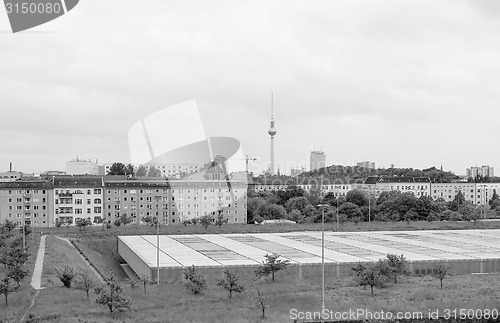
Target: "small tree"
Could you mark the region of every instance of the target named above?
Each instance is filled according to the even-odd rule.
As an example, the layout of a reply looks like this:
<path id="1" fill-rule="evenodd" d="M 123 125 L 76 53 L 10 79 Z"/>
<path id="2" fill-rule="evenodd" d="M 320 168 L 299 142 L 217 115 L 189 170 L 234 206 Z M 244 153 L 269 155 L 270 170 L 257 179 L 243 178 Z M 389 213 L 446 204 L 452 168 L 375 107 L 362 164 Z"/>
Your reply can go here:
<path id="1" fill-rule="evenodd" d="M 128 224 L 133 222 L 133 218 L 129 216 L 125 213 L 123 213 L 120 217 L 119 219 L 121 224 L 125 225 L 124 226 Z"/>
<path id="2" fill-rule="evenodd" d="M 447 274 L 449 268 L 447 266 L 443 265 L 437 265 L 434 269 L 433 274 L 434 272 L 434 276 L 440 280 L 440 287 L 442 290 L 443 286 L 443 281 Z"/>
<path id="3" fill-rule="evenodd" d="M 281 270 L 285 270 L 288 265 L 290 264 L 290 260 L 279 260 L 280 255 L 276 253 L 271 254 L 266 254 L 264 257 L 267 259 L 261 263 L 263 264 L 255 271 L 257 277 L 267 276 L 272 275 L 272 281 L 276 280 L 275 279 L 275 273 Z"/>
<path id="4" fill-rule="evenodd" d="M 56 268 L 56 275 L 66 288 L 71 288 L 71 285 L 72 281 L 76 275 L 73 269 L 73 268 L 67 266 L 62 269 Z"/>
<path id="5" fill-rule="evenodd" d="M 7 307 L 8 305 L 8 296 L 18 290 L 18 286 L 15 286 L 11 285 L 9 277 L 4 277 L 0 282 L 0 294 L 3 294 L 5 298 L 5 303 Z"/>
<path id="6" fill-rule="evenodd" d="M 228 270 L 226 269 L 224 272 L 225 278 L 221 280 L 218 280 L 217 286 L 221 286 L 229 292 L 229 299 L 231 303 L 231 301 L 233 292 L 240 293 L 244 291 L 244 287 L 238 283 L 238 278 Z"/>
<path id="7" fill-rule="evenodd" d="M 257 307 L 261 310 L 262 314 L 262 319 L 266 318 L 265 317 L 265 312 L 268 307 L 269 309 L 269 305 L 267 303 L 267 298 L 264 296 L 262 294 L 258 288 L 257 288 L 254 283 L 254 287 L 256 291 L 256 296 L 255 294 L 254 300 L 256 303 Z"/>
<path id="8" fill-rule="evenodd" d="M 80 276 L 82 280 L 77 282 L 76 288 L 86 292 L 87 297 L 87 301 L 89 301 L 89 291 L 95 286 L 95 282 L 88 271 L 82 271 L 78 274 L 79 278 Z"/>
<path id="9" fill-rule="evenodd" d="M 147 275 L 143 275 L 140 279 L 141 283 L 142 282 L 144 289 L 144 293 L 146 296 L 147 290 L 147 285 L 150 281 L 148 276 Z"/>
<path id="10" fill-rule="evenodd" d="M 95 301 L 98 304 L 102 305 L 107 306 L 112 316 L 114 317 L 114 313 L 116 310 L 121 311 L 131 308 L 132 303 L 130 299 L 123 296 L 123 289 L 119 281 L 115 278 L 112 272 L 110 276 L 105 278 L 105 282 L 107 286 L 96 287 L 95 292 L 98 296 Z"/>
<path id="11" fill-rule="evenodd" d="M 194 294 L 197 294 L 201 292 L 206 289 L 207 289 L 207 285 L 206 280 L 204 276 L 195 272 L 195 267 L 193 264 L 191 267 L 187 267 L 184 271 L 184 275 L 185 281 L 184 286 Z"/>
<path id="12" fill-rule="evenodd" d="M 205 230 L 211 225 L 211 220 L 212 220 L 211 216 L 207 215 L 206 215 L 202 217 L 201 217 L 199 221 L 201 225 L 202 225 Z"/>
<path id="13" fill-rule="evenodd" d="M 17 225 L 14 221 L 9 221 L 11 220 L 6 219 L 3 225 L 3 226 L 7 232 L 11 232 L 15 229 Z"/>
<path id="14" fill-rule="evenodd" d="M 371 294 L 373 297 L 373 288 L 376 286 L 383 286 L 387 278 L 385 274 L 381 272 L 381 268 L 380 264 L 376 263 L 370 263 L 363 266 L 362 265 L 353 268 L 356 272 L 355 268 L 359 269 L 358 274 L 358 284 L 361 286 L 370 286 Z"/>
<path id="15" fill-rule="evenodd" d="M 400 275 L 405 275 L 407 272 L 406 268 L 408 263 L 407 259 L 402 254 L 399 256 L 395 254 L 388 254 L 386 259 L 387 263 L 391 270 L 392 275 L 394 278 L 394 283 L 397 283 L 397 276 Z"/>
<path id="16" fill-rule="evenodd" d="M 27 276 L 28 272 L 24 269 L 22 265 L 18 264 L 14 264 L 14 265 L 8 267 L 7 276 L 16 282 L 18 288 L 20 286 L 20 282 Z"/>
<path id="17" fill-rule="evenodd" d="M 215 220 L 215 225 L 217 225 L 220 229 L 222 225 L 227 223 L 228 221 L 225 219 L 224 218 L 222 212 L 220 212 Z"/>

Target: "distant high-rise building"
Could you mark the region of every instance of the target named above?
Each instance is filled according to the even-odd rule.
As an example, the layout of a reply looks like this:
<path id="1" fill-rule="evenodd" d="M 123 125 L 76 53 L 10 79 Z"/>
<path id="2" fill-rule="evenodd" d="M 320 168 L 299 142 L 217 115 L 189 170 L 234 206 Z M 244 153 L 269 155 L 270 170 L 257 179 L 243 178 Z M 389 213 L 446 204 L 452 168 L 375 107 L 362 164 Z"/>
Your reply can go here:
<path id="1" fill-rule="evenodd" d="M 303 173 L 306 170 L 303 168 L 292 168 L 291 171 L 291 175 L 292 177 L 297 176 Z"/>
<path id="2" fill-rule="evenodd" d="M 99 173 L 99 167 L 96 160 L 96 162 L 94 162 L 90 161 L 92 160 L 85 160 L 79 159 L 77 156 L 77 158 L 71 161 L 67 161 L 66 164 L 66 174 L 71 175 L 98 175 Z"/>
<path id="3" fill-rule="evenodd" d="M 475 167 L 467 168 L 466 171 L 466 177 L 469 178 L 475 178 L 479 176 L 486 177 L 493 177 L 494 175 L 494 168 L 489 166 L 483 166 L 479 167 Z"/>
<path id="4" fill-rule="evenodd" d="M 270 175 L 275 175 L 274 155 L 274 136 L 277 132 L 275 128 L 274 129 L 273 109 L 273 94 L 272 92 L 271 99 L 271 116 L 270 127 L 268 131 L 269 136 L 270 134 L 271 140 L 271 156 Z"/>
<path id="5" fill-rule="evenodd" d="M 375 162 L 365 161 L 361 161 L 363 162 L 357 162 L 357 167 L 362 167 L 366 169 L 375 169 Z"/>
<path id="6" fill-rule="evenodd" d="M 324 152 L 323 151 L 319 151 L 313 150 L 310 155 L 310 171 L 312 171 L 320 168 L 324 168 L 326 165 L 326 156 Z"/>

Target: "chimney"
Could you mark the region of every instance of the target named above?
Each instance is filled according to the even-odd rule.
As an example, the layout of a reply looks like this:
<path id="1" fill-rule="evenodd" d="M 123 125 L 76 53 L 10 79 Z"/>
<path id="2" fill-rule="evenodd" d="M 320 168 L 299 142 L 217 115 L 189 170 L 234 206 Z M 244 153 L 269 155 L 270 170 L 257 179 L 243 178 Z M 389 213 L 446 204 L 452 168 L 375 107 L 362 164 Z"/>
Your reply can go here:
<path id="1" fill-rule="evenodd" d="M 10 172 L 12 172 L 12 163 L 10 163 L 9 173 Z"/>

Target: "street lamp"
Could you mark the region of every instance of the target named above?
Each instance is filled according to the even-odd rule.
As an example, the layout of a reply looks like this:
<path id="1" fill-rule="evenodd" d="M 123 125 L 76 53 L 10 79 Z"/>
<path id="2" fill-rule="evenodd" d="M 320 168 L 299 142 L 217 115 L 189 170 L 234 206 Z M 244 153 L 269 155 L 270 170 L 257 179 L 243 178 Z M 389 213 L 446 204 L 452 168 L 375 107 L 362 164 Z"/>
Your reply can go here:
<path id="1" fill-rule="evenodd" d="M 485 220 L 485 212 L 484 208 L 486 199 L 486 193 L 485 189 L 487 185 L 483 184 L 478 186 L 483 189 L 481 190 L 480 188 L 480 197 L 481 209 L 483 224 L 484 226 Z"/>
<path id="2" fill-rule="evenodd" d="M 337 228 L 337 232 L 339 232 L 339 207 L 338 203 L 339 195 L 339 187 L 336 187 L 337 192 L 336 197 L 336 216 Z"/>
<path id="3" fill-rule="evenodd" d="M 160 225 L 159 214 L 158 209 L 159 209 L 158 205 L 159 199 L 160 201 L 161 196 L 155 196 L 156 204 L 156 218 L 157 238 L 157 284 L 160 284 L 160 268 L 159 264 L 160 254 L 160 248 L 159 229 Z"/>
<path id="4" fill-rule="evenodd" d="M 328 204 L 320 204 L 317 206 L 322 208 L 322 310 L 326 309 L 325 308 L 325 276 L 324 257 L 324 207 L 328 206 Z"/>

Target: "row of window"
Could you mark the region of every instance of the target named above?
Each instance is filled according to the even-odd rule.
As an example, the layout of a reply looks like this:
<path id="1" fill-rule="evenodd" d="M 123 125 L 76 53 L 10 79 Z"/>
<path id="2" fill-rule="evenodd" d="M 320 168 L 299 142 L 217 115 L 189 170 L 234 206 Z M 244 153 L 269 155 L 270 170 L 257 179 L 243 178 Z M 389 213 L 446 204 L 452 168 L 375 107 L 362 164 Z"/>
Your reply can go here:
<path id="1" fill-rule="evenodd" d="M 67 190 L 59 190 L 57 189 L 53 192 L 55 192 L 55 195 L 64 194 L 83 194 L 83 191 L 81 190 L 73 190 L 75 191 Z M 93 194 L 102 194 L 102 189 L 93 189 Z M 92 190 L 91 189 L 87 189 L 87 195 L 91 195 L 92 194 Z"/>

